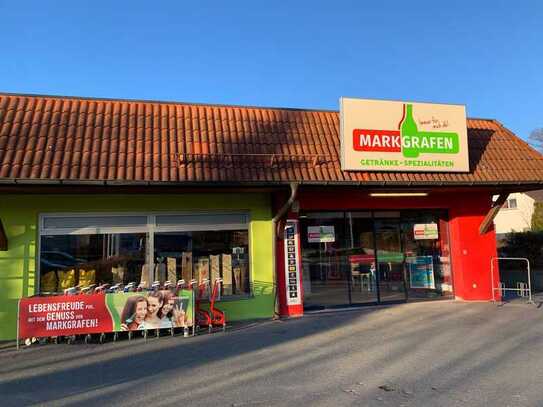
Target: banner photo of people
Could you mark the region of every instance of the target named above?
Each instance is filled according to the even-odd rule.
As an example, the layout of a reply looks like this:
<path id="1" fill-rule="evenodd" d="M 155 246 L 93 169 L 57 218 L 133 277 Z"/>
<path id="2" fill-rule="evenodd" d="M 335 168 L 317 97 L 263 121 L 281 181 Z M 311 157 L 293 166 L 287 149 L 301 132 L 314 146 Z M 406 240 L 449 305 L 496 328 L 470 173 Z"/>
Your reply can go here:
<path id="1" fill-rule="evenodd" d="M 160 290 L 139 295 L 138 293 L 122 294 L 106 294 L 106 302 L 113 319 L 114 331 L 127 331 L 132 330 L 178 328 L 183 327 L 189 327 L 193 325 L 193 317 L 192 290 L 181 290 L 178 296 L 168 290 Z"/>
<path id="2" fill-rule="evenodd" d="M 164 329 L 190 327 L 194 326 L 194 303 L 192 290 L 181 290 L 177 293 L 167 290 L 157 290 L 159 291 L 123 293 L 55 296 L 22 298 L 19 303 L 19 313 L 18 338 L 61 336 L 155 329 Z"/>

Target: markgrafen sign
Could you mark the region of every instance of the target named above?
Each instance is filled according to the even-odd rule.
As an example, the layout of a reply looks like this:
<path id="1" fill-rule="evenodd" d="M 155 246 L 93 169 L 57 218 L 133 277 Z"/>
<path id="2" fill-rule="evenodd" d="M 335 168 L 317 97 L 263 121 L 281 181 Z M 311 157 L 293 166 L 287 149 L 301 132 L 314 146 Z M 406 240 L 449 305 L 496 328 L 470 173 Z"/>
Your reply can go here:
<path id="1" fill-rule="evenodd" d="M 341 98 L 341 162 L 343 170 L 451 172 L 469 172 L 469 167 L 465 106 L 407 102 Z"/>

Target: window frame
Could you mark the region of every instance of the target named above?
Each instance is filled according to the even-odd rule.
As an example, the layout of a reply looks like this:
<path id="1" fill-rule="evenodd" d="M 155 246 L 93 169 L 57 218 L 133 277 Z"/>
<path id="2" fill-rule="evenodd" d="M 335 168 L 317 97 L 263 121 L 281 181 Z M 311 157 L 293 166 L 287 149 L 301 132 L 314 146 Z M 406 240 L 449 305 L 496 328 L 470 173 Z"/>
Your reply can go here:
<path id="1" fill-rule="evenodd" d="M 507 207 L 505 208 L 507 209 L 518 209 L 518 202 L 516 198 L 510 198 L 506 200 Z M 511 202 L 514 202 L 514 206 L 511 206 Z"/>
<path id="2" fill-rule="evenodd" d="M 37 251 L 35 258 L 35 293 L 41 293 L 41 244 L 42 236 L 75 235 L 137 233 L 145 233 L 147 238 L 146 261 L 150 270 L 154 270 L 154 233 L 173 232 L 193 232 L 200 231 L 204 232 L 223 231 L 233 231 L 246 230 L 248 234 L 248 245 L 249 259 L 248 263 L 249 283 L 249 293 L 225 296 L 220 299 L 227 301 L 252 298 L 254 294 L 253 285 L 253 259 L 251 229 L 251 210 L 242 210 L 192 211 L 169 211 L 157 212 L 153 211 L 137 212 L 56 212 L 38 214 L 37 243 L 36 247 Z M 99 217 L 103 218 L 126 217 L 135 217 L 134 216 L 147 217 L 146 225 L 115 227 L 84 227 L 76 231 L 72 228 L 45 228 L 45 220 L 51 218 L 86 218 Z M 236 224 L 210 225 L 195 229 L 181 228 L 174 226 L 157 226 L 156 220 L 157 216 L 207 216 L 238 215 L 244 217 L 245 223 Z"/>

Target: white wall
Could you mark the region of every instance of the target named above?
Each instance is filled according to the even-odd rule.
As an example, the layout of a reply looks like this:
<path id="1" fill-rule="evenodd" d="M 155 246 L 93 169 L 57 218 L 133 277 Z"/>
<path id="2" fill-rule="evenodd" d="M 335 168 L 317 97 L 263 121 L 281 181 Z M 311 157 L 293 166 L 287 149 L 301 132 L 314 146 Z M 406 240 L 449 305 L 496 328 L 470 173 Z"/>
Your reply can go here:
<path id="1" fill-rule="evenodd" d="M 501 208 L 494 220 L 496 233 L 501 234 L 501 233 L 520 232 L 531 229 L 531 220 L 534 209 L 534 199 L 523 193 L 514 193 L 509 195 L 508 200 L 512 199 L 516 199 L 517 203 L 517 208 L 513 209 L 509 208 Z"/>

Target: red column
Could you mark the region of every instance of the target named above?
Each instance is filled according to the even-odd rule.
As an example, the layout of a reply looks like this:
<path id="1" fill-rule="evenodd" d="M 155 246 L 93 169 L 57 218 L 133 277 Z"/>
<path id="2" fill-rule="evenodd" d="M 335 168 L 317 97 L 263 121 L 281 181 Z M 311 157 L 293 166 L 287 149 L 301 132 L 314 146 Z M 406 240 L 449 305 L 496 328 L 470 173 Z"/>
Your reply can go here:
<path id="1" fill-rule="evenodd" d="M 450 233 L 455 297 L 466 300 L 492 300 L 491 267 L 491 258 L 497 256 L 495 232 L 493 228 L 482 236 L 479 232 L 479 228 L 491 205 L 491 196 L 484 194 L 470 195 L 470 199 L 466 199 L 450 208 Z M 495 264 L 494 283 L 495 288 L 499 280 L 499 273 Z"/>

